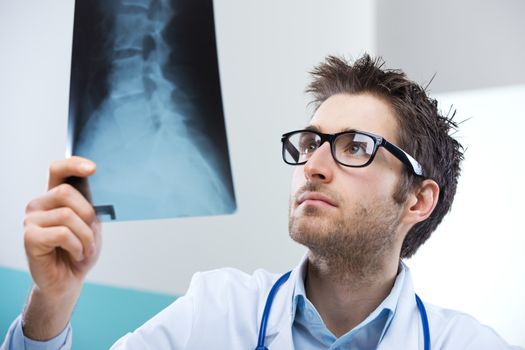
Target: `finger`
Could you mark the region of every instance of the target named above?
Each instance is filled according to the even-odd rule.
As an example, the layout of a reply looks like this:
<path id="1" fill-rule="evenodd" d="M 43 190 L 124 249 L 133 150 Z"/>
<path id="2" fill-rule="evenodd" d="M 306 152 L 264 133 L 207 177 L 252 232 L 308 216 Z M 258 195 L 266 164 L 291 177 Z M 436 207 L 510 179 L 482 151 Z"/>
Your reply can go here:
<path id="1" fill-rule="evenodd" d="M 73 260 L 80 262 L 84 260 L 83 247 L 81 242 L 77 236 L 66 226 L 43 227 L 33 226 L 28 226 L 26 230 L 24 237 L 25 248 L 28 255 L 32 257 L 39 257 L 50 254 L 57 248 L 61 248 L 69 254 Z"/>
<path id="2" fill-rule="evenodd" d="M 95 217 L 95 219 L 90 226 L 93 231 L 94 238 L 97 245 L 101 243 L 101 236 L 102 226 L 101 222 L 98 217 Z"/>
<path id="3" fill-rule="evenodd" d="M 87 257 L 94 255 L 96 248 L 94 233 L 94 231 L 91 226 L 89 226 L 78 216 L 74 210 L 68 207 L 62 207 L 46 211 L 38 211 L 29 213 L 25 219 L 24 225 L 34 225 L 44 227 L 65 226 L 80 239 L 83 247 L 83 254 Z"/>
<path id="4" fill-rule="evenodd" d="M 96 218 L 90 227 L 93 231 L 94 240 L 95 244 L 94 249 L 93 256 L 95 256 L 100 253 L 102 246 L 102 236 L 101 231 L 102 233 L 102 227 L 101 223 L 98 218 Z"/>
<path id="5" fill-rule="evenodd" d="M 96 214 L 94 208 L 80 192 L 68 184 L 62 184 L 55 187 L 43 195 L 29 202 L 26 208 L 26 215 L 33 212 L 40 211 L 47 211 L 63 207 L 67 207 L 73 210 L 87 225 L 91 225 L 96 219 Z"/>
<path id="6" fill-rule="evenodd" d="M 94 162 L 82 157 L 74 156 L 69 158 L 52 162 L 49 169 L 49 174 L 48 189 L 51 189 L 65 182 L 67 178 L 74 176 L 79 177 L 86 177 L 91 175 L 95 172 L 96 168 L 96 164 Z"/>

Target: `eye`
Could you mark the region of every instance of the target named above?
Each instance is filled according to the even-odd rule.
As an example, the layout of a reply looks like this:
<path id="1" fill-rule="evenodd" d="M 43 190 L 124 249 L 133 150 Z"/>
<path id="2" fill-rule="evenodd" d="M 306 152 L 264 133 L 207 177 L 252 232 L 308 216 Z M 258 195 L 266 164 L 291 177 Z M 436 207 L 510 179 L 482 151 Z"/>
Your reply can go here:
<path id="1" fill-rule="evenodd" d="M 309 154 L 315 151 L 318 147 L 318 142 L 315 137 L 307 136 L 305 136 L 300 139 L 299 148 L 300 152 L 303 154 Z"/>
<path id="2" fill-rule="evenodd" d="M 350 142 L 345 148 L 345 153 L 355 156 L 362 156 L 367 154 L 367 143 L 365 142 Z"/>

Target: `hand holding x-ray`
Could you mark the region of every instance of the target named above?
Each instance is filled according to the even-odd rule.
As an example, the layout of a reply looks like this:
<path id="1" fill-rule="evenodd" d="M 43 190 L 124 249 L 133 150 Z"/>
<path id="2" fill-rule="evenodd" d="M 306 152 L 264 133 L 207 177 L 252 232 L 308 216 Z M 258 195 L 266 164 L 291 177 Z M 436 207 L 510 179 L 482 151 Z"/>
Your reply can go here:
<path id="1" fill-rule="evenodd" d="M 62 331 L 69 320 L 75 304 L 80 294 L 85 276 L 97 260 L 101 246 L 101 226 L 89 201 L 77 190 L 67 183 L 70 177 L 84 178 L 93 174 L 97 168 L 93 162 L 79 157 L 73 157 L 68 159 L 57 161 L 50 166 L 48 192 L 30 201 L 27 206 L 24 224 L 24 241 L 29 267 L 34 283 L 28 303 L 24 312 L 24 331 L 27 336 L 38 341 L 52 338 Z"/>

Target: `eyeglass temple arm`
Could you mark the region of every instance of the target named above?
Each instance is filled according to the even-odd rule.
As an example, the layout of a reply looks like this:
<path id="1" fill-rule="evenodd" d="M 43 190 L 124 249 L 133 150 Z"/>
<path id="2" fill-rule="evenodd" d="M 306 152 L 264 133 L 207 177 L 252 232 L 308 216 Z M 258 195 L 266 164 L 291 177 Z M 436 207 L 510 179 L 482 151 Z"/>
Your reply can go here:
<path id="1" fill-rule="evenodd" d="M 423 169 L 420 163 L 416 161 L 413 157 L 398 147 L 382 138 L 382 145 L 390 152 L 394 155 L 413 171 L 414 174 L 420 176 L 425 176 Z"/>
<path id="2" fill-rule="evenodd" d="M 296 162 L 298 162 L 299 161 L 300 153 L 297 149 L 289 140 L 290 139 L 283 139 L 284 146 L 286 149 Z"/>

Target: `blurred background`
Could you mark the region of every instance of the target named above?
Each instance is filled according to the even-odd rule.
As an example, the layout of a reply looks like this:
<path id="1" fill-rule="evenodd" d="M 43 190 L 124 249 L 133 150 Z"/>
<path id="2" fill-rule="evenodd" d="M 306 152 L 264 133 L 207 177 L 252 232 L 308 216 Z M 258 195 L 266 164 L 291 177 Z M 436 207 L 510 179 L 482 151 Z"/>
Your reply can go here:
<path id="1" fill-rule="evenodd" d="M 525 346 L 521 317 L 525 312 L 525 230 L 521 221 L 525 192 L 521 132 L 525 127 L 525 72 L 522 68 L 525 61 L 525 2 L 518 0 L 458 1 L 399 0 L 315 0 L 261 1 L 219 0 L 214 5 L 219 62 L 226 127 L 237 206 L 234 215 L 103 224 L 104 247 L 99 262 L 91 272 L 73 320 L 76 349 L 102 349 L 136 327 L 185 292 L 193 272 L 231 266 L 250 273 L 261 267 L 279 273 L 295 266 L 305 251 L 287 237 L 287 213 L 291 168 L 281 162 L 280 134 L 306 125 L 312 113 L 304 89 L 309 80 L 308 71 L 330 53 L 355 58 L 366 52 L 384 57 L 387 67 L 403 69 L 412 78 L 424 86 L 435 76 L 429 89 L 443 111 L 457 109 L 457 121 L 466 120 L 455 136 L 468 148 L 453 210 L 433 236 L 407 264 L 412 268 L 416 291 L 426 302 L 467 312 L 499 332 L 509 343 Z M 0 0 L 0 339 L 22 308 L 30 283 L 23 247 L 22 224 L 26 202 L 46 191 L 48 163 L 65 155 L 71 46 L 74 5 L 73 1 Z"/>

